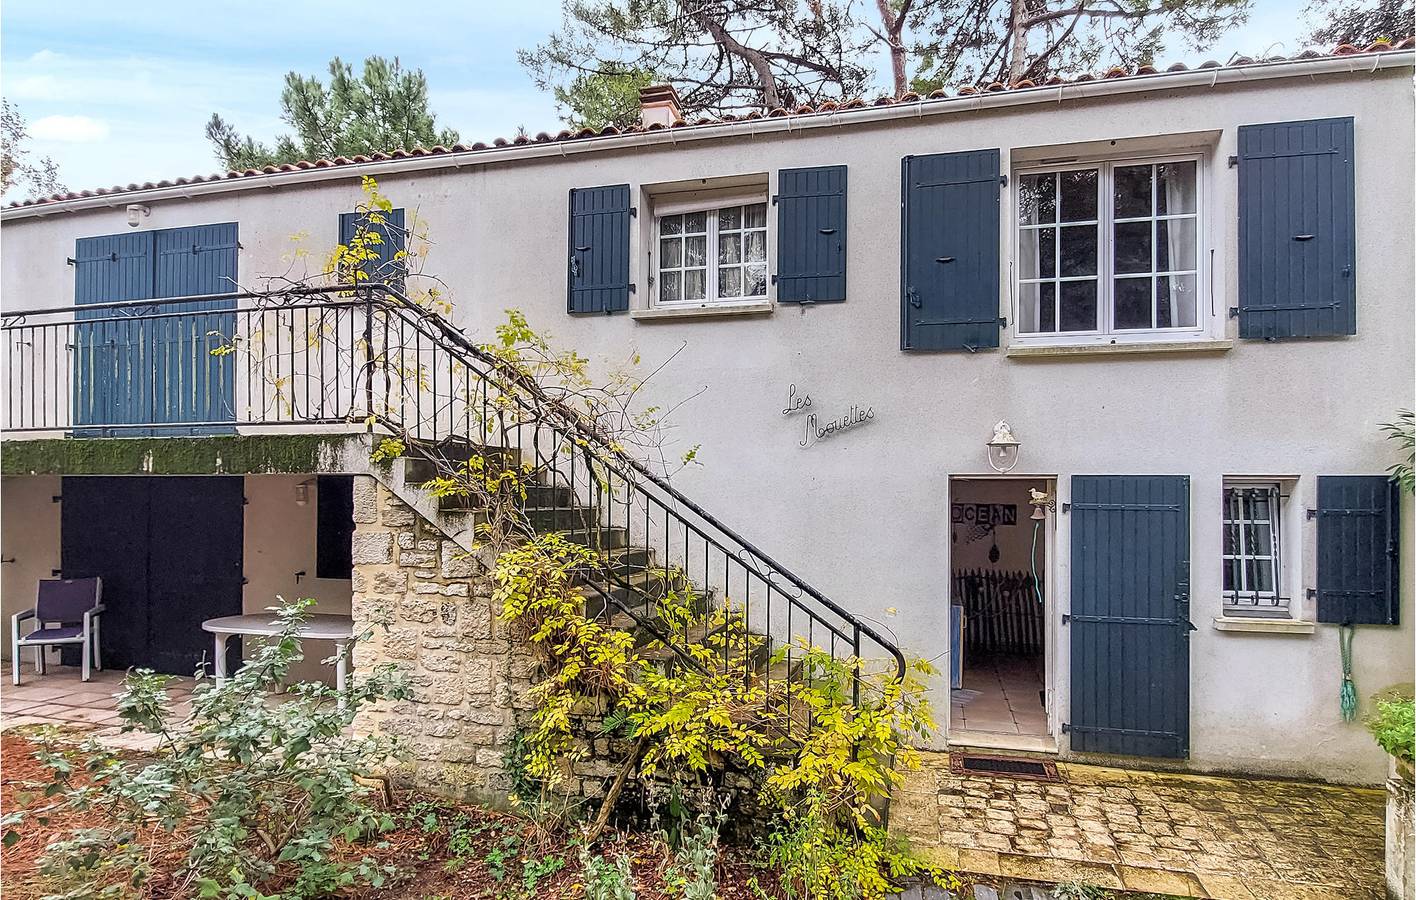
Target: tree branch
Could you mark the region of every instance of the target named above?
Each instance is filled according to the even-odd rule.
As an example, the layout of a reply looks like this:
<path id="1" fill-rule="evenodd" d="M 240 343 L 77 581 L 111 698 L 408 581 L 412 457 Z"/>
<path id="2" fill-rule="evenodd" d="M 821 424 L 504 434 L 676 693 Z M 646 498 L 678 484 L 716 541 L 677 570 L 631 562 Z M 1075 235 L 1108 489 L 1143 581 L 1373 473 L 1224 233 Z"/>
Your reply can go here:
<path id="1" fill-rule="evenodd" d="M 1100 9 L 1082 4 L 1075 7 L 1049 11 L 1020 19 L 1021 26 L 1026 29 L 1050 21 L 1058 20 L 1071 16 L 1095 18 L 1142 19 L 1165 12 L 1165 7 L 1148 7 L 1138 10 L 1110 9 Z"/>

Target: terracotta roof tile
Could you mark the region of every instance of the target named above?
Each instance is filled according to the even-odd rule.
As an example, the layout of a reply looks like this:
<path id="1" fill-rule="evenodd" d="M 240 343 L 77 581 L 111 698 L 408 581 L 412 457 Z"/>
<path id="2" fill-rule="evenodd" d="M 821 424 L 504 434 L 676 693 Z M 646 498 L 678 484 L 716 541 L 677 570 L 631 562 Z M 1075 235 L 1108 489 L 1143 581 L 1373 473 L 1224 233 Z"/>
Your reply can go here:
<path id="1" fill-rule="evenodd" d="M 553 135 L 542 130 L 533 137 L 519 135 L 511 140 L 501 137 L 488 142 L 396 150 L 349 157 L 324 158 L 202 176 L 198 175 L 168 180 L 74 192 L 12 202 L 6 208 L 30 207 L 54 202 L 226 179 L 353 165 L 369 162 L 482 151 L 489 149 L 534 143 L 560 142 L 663 130 L 666 126 L 656 123 L 646 126 L 564 129 Z M 741 115 L 726 114 L 718 118 L 700 117 L 690 121 L 678 118 L 667 127 L 672 129 L 797 116 L 807 116 L 944 99 L 950 94 L 938 88 L 924 97 L 912 91 L 899 97 L 883 96 L 870 101 L 858 97 L 839 101 L 825 100 L 815 106 L 802 105 L 790 110 L 778 107 L 765 112 L 756 109 Z M 1169 73 L 1280 62 L 1416 49 L 1416 36 L 1397 41 L 1380 40 L 1361 48 L 1345 43 L 1325 53 L 1309 49 L 1290 57 L 1253 58 L 1240 55 L 1225 65 L 1211 59 L 1192 67 L 1178 62 L 1163 70 Z M 1143 65 L 1130 69 L 1116 66 L 1099 75 L 1087 72 L 1068 78 L 1053 74 L 1041 82 L 1026 78 L 1010 85 L 999 82 L 958 88 L 956 97 L 1086 82 L 1160 74 L 1153 66 Z"/>

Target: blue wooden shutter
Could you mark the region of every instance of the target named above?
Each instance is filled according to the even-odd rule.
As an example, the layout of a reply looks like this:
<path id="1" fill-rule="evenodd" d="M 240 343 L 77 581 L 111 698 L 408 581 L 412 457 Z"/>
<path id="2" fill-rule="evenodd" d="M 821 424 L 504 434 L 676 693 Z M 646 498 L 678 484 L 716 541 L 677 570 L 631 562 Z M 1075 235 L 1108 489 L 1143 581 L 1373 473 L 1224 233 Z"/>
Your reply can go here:
<path id="1" fill-rule="evenodd" d="M 382 214 L 384 222 L 371 224 L 369 230 L 378 233 L 381 239 L 377 259 L 368 261 L 363 268 L 369 280 L 385 283 L 401 292 L 404 286 L 407 270 L 405 258 L 398 255 L 406 250 L 406 218 L 404 209 L 398 208 Z M 367 212 L 341 213 L 339 223 L 339 242 L 347 246 L 354 238 L 357 231 L 368 215 Z"/>
<path id="2" fill-rule="evenodd" d="M 902 350 L 973 350 L 999 347 L 1000 313 L 1000 151 L 996 149 L 907 157 L 902 162 Z"/>
<path id="3" fill-rule="evenodd" d="M 812 167 L 779 170 L 776 201 L 778 208 L 776 299 L 780 302 L 818 302 L 841 301 L 846 297 L 846 248 L 847 166 Z"/>
<path id="4" fill-rule="evenodd" d="M 1066 726 L 1074 751 L 1177 758 L 1188 756 L 1189 695 L 1189 481 L 1186 476 L 1076 476 L 1072 478 L 1071 529 L 1071 678 L 1070 721 Z"/>
<path id="5" fill-rule="evenodd" d="M 193 423 L 191 427 L 161 429 L 162 434 L 206 434 L 233 430 L 213 423 L 234 421 L 234 355 L 213 355 L 212 351 L 235 338 L 236 319 L 234 298 L 215 300 L 198 300 L 162 306 L 163 313 L 183 313 L 143 323 L 153 359 L 149 423 Z M 229 294 L 238 290 L 238 224 L 224 223 L 156 231 L 155 298 L 194 297 L 211 294 Z"/>
<path id="6" fill-rule="evenodd" d="M 1319 476 L 1317 518 L 1317 619 L 1325 623 L 1399 625 L 1400 588 L 1399 577 L 1399 486 L 1385 475 Z"/>
<path id="7" fill-rule="evenodd" d="M 1354 119 L 1342 118 L 1244 126 L 1239 129 L 1239 336 L 1268 339 L 1356 334 Z"/>
<path id="8" fill-rule="evenodd" d="M 628 297 L 633 288 L 629 280 L 630 258 L 630 187 L 626 184 L 571 190 L 568 235 L 568 311 L 572 313 L 592 313 L 628 310 Z"/>
<path id="9" fill-rule="evenodd" d="M 78 310 L 74 336 L 73 424 L 78 425 L 118 425 L 136 421 L 137 407 L 141 406 L 142 387 L 135 387 L 142 361 L 133 344 L 135 325 L 128 321 L 134 310 Z M 80 307 L 93 304 L 150 299 L 153 295 L 153 232 L 132 232 L 77 240 L 75 252 L 75 304 Z M 89 437 L 117 433 L 113 429 L 76 428 L 75 437 Z"/>

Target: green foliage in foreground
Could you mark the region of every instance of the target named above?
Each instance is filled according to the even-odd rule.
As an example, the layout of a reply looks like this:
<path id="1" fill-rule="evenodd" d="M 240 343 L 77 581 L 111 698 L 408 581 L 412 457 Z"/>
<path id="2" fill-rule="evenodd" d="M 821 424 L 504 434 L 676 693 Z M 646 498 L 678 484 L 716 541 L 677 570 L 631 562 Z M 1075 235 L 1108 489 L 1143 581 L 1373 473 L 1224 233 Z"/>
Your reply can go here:
<path id="1" fill-rule="evenodd" d="M 1375 711 L 1367 721 L 1367 725 L 1377 742 L 1388 754 L 1409 762 L 1416 760 L 1416 702 L 1412 698 L 1391 694 L 1375 698 Z"/>
<path id="2" fill-rule="evenodd" d="M 494 570 L 495 601 L 514 634 L 530 643 L 540 656 L 540 676 L 527 694 L 535 704 L 514 763 L 520 780 L 539 784 L 544 802 L 587 751 L 576 730 L 576 710 L 604 709 L 604 728 L 635 742 L 636 753 L 623 763 L 643 789 L 698 779 L 729 763 L 756 776 L 763 805 L 780 816 L 781 825 L 768 841 L 768 859 L 791 897 L 831 900 L 883 897 L 901 878 L 923 876 L 950 887 L 951 876 L 909 853 L 880 827 L 875 806 L 902 782 L 903 770 L 919 766 L 914 744 L 933 728 L 922 678 L 933 672 L 925 661 L 914 661 L 902 680 L 892 668 L 872 672 L 864 659 L 839 659 L 805 642 L 775 650 L 767 665 L 795 667 L 799 676 L 770 682 L 715 666 L 716 659 L 750 657 L 766 639 L 752 632 L 742 611 L 730 602 L 708 610 L 678 573 L 663 572 L 666 583 L 678 585 L 656 601 L 654 615 L 663 634 L 684 635 L 683 651 L 699 665 L 677 665 L 667 672 L 635 651 L 632 635 L 587 617 L 577 577 L 599 564 L 595 552 L 548 533 L 500 554 Z M 679 886 L 687 896 L 712 896 L 713 886 L 706 878 L 684 874 Z M 710 844 L 703 843 L 696 869 L 711 869 Z M 598 820 L 604 822 L 615 798 L 612 790 L 603 801 Z"/>
<path id="3" fill-rule="evenodd" d="M 1395 444 L 1400 454 L 1400 459 L 1388 468 L 1392 479 L 1398 482 L 1403 490 L 1416 493 L 1416 413 L 1411 410 L 1400 410 L 1396 421 L 1381 426 L 1387 438 Z"/>
<path id="4" fill-rule="evenodd" d="M 40 867 L 68 897 L 120 897 L 133 895 L 153 874 L 145 832 L 180 832 L 190 847 L 173 887 L 174 895 L 210 898 L 260 898 L 279 871 L 281 900 L 320 897 L 353 884 L 381 885 L 391 871 L 368 858 L 349 861 L 334 854 L 336 841 L 361 841 L 393 828 L 392 818 L 368 804 L 369 789 L 357 779 L 378 770 L 397 748 L 387 737 L 352 737 L 346 732 L 360 707 L 377 699 L 405 699 L 409 692 L 391 666 L 376 666 L 368 675 L 351 677 L 340 706 L 338 691 L 320 683 L 297 683 L 279 703 L 267 702 L 269 693 L 287 678 L 291 665 L 302 658 L 295 633 L 311 599 L 281 607 L 282 633 L 262 644 L 252 660 L 220 686 L 199 677 L 188 718 L 174 720 L 165 686 L 172 678 L 139 669 L 128 676 L 117 706 L 126 731 L 155 736 L 159 742 L 150 755 L 121 755 L 91 739 L 77 748 L 50 742 L 39 756 L 57 774 L 45 792 L 55 800 L 46 809 L 29 813 L 42 822 L 50 814 L 66 810 L 99 811 L 106 826 L 76 831 L 49 847 Z"/>

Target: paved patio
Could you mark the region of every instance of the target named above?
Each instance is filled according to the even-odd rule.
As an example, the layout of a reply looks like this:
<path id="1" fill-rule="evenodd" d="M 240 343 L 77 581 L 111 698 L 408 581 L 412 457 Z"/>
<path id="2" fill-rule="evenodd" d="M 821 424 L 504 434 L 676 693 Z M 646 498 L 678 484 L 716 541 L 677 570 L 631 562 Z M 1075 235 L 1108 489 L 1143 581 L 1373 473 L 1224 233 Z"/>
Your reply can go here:
<path id="1" fill-rule="evenodd" d="M 29 725 L 87 726 L 95 729 L 95 733 L 107 743 L 117 747 L 142 748 L 150 739 L 137 735 L 120 733 L 121 722 L 116 711 L 116 696 L 120 691 L 125 672 L 109 670 L 93 673 L 90 682 L 82 682 L 78 668 L 50 665 L 45 676 L 35 676 L 27 655 L 22 673 L 23 684 L 14 686 L 7 671 L 0 687 L 0 729 Z M 184 716 L 190 709 L 191 678 L 174 678 L 167 688 L 173 713 Z"/>
<path id="2" fill-rule="evenodd" d="M 1288 781 L 1250 780 L 1147 772 L 1058 763 L 1061 783 L 951 773 L 947 753 L 927 753 L 921 771 L 911 774 L 891 807 L 891 828 L 936 862 L 965 872 L 997 878 L 1059 882 L 1078 880 L 1108 888 L 1227 900 L 1380 900 L 1383 896 L 1384 793 L 1380 790 Z"/>

